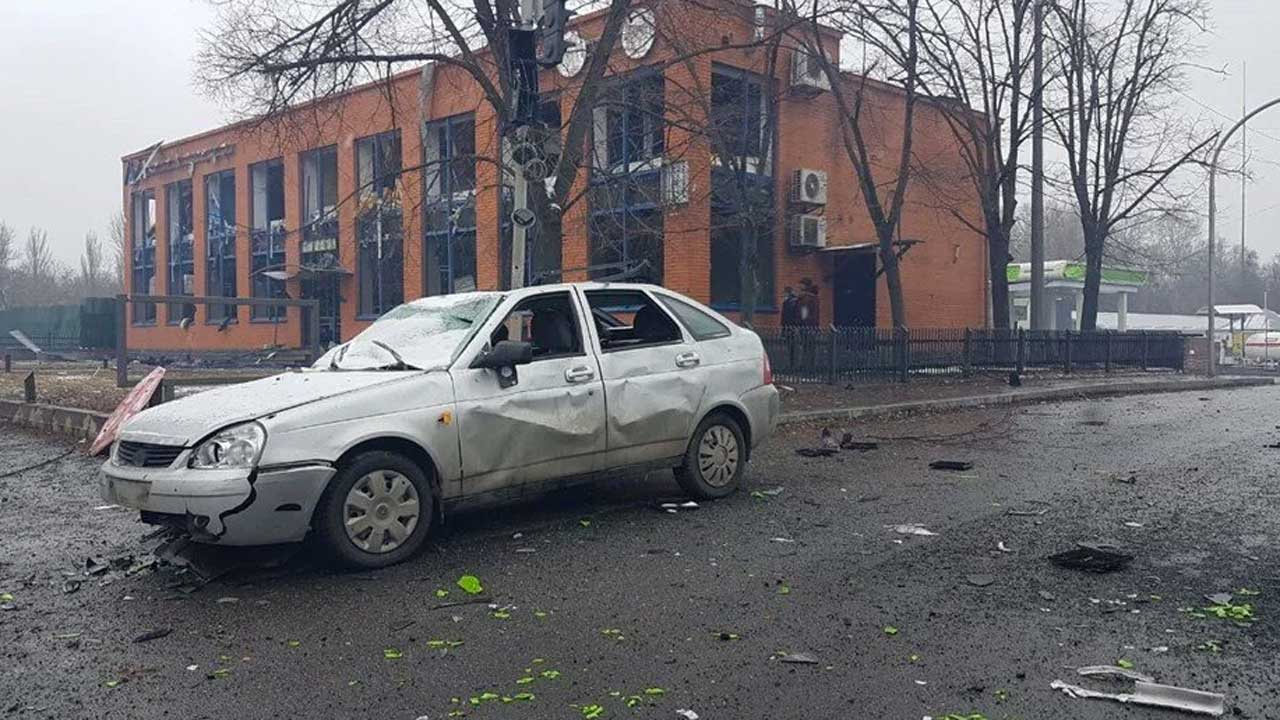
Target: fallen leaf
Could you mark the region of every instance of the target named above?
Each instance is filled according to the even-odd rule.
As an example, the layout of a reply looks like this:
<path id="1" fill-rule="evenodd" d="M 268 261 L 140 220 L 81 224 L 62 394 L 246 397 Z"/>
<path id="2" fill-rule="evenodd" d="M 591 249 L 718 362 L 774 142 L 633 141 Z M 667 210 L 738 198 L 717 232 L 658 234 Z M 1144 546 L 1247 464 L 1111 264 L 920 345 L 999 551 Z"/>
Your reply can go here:
<path id="1" fill-rule="evenodd" d="M 389 660 L 397 660 L 403 657 L 403 652 L 395 648 L 384 648 L 384 659 Z"/>
<path id="2" fill-rule="evenodd" d="M 483 592 L 483 587 L 479 579 L 473 575 L 462 575 L 457 582 L 459 588 L 472 595 L 476 595 Z"/>
<path id="3" fill-rule="evenodd" d="M 893 636 L 897 635 L 899 632 L 899 628 L 892 626 L 884 626 L 883 631 L 886 635 Z"/>
<path id="4" fill-rule="evenodd" d="M 1136 665 L 1131 661 L 1123 658 L 1118 660 L 1117 661 L 1116 665 L 1124 669 L 1133 669 Z"/>
<path id="5" fill-rule="evenodd" d="M 448 590 L 444 589 L 435 589 L 435 596 L 438 598 L 445 598 L 450 594 Z"/>

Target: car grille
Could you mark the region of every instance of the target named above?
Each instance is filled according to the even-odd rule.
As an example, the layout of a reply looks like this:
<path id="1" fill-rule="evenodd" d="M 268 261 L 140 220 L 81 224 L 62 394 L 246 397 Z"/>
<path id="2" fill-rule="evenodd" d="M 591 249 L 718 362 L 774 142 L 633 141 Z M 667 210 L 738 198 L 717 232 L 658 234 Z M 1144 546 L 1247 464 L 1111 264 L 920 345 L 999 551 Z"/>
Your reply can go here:
<path id="1" fill-rule="evenodd" d="M 169 467 L 184 450 L 181 446 L 162 445 L 127 441 L 121 441 L 116 452 L 118 464 L 137 467 Z"/>

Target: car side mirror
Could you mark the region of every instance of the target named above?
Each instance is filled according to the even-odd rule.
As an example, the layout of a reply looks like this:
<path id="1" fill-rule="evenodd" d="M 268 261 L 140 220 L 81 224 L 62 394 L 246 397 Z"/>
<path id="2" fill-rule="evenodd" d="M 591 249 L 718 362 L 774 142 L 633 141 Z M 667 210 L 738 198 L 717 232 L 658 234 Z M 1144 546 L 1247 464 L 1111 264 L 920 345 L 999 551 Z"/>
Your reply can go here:
<path id="1" fill-rule="evenodd" d="M 491 348 L 484 350 L 473 362 L 470 367 L 480 369 L 492 369 L 497 372 L 500 387 L 507 388 L 518 384 L 518 374 L 515 366 L 530 363 L 533 358 L 533 346 L 530 342 L 507 341 L 499 341 Z"/>

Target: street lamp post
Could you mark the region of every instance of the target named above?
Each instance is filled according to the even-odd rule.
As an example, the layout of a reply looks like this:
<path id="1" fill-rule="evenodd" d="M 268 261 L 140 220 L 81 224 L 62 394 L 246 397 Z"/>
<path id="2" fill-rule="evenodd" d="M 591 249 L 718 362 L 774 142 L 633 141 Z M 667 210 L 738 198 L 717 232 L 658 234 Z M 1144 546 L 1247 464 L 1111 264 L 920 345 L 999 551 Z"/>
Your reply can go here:
<path id="1" fill-rule="evenodd" d="M 1280 103 L 1280 98 L 1276 98 L 1257 107 L 1239 120 L 1220 138 L 1211 157 L 1209 168 L 1208 246 L 1208 287 L 1207 326 L 1207 375 L 1212 378 L 1216 373 L 1217 356 L 1216 352 L 1214 294 L 1215 289 L 1214 272 L 1216 221 L 1216 175 L 1219 157 L 1232 135 L 1252 118 L 1262 112 Z"/>

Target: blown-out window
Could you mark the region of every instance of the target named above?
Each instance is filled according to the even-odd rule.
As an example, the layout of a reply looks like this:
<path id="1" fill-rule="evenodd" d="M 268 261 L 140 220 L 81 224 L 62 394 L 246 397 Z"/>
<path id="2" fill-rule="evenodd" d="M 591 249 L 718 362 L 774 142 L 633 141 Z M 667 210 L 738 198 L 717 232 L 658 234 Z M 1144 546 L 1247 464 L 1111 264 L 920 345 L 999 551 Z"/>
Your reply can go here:
<path id="1" fill-rule="evenodd" d="M 131 261 L 132 265 L 131 292 L 136 295 L 154 295 L 156 228 L 156 202 L 154 191 L 149 190 L 144 192 L 134 193 L 131 222 Z M 132 307 L 132 323 L 137 324 L 153 324 L 156 320 L 157 313 L 155 304 L 148 302 L 133 302 Z"/>
<path id="2" fill-rule="evenodd" d="M 251 203 L 251 297 L 281 299 L 286 296 L 284 276 L 286 271 L 285 240 L 286 236 L 284 206 L 284 167 L 279 158 L 255 164 L 250 167 Z M 252 305 L 250 318 L 256 321 L 281 321 L 285 316 L 285 308 L 278 306 Z"/>
<path id="3" fill-rule="evenodd" d="M 211 296 L 232 297 L 237 296 L 236 281 L 236 192 L 234 171 L 226 170 L 205 176 L 206 248 L 206 278 L 207 294 Z M 207 306 L 207 322 L 223 322 L 234 319 L 236 315 L 236 305 L 217 304 Z"/>
<path id="4" fill-rule="evenodd" d="M 165 187 L 167 219 L 167 280 L 166 295 L 194 295 L 194 265 L 193 189 L 191 180 L 182 180 Z M 184 319 L 193 320 L 195 311 L 194 303 L 169 304 L 166 309 L 167 323 L 176 324 Z"/>
<path id="5" fill-rule="evenodd" d="M 356 146 L 356 163 L 358 194 L 357 225 L 358 258 L 357 269 L 359 292 L 358 312 L 361 316 L 376 317 L 403 302 L 403 208 L 401 176 L 401 142 L 399 130 L 357 140 Z"/>
<path id="6" fill-rule="evenodd" d="M 424 136 L 423 150 L 424 204 L 424 257 L 427 261 L 426 284 L 428 295 L 475 289 L 476 257 L 475 174 L 476 156 L 474 114 L 468 113 L 428 123 Z"/>

